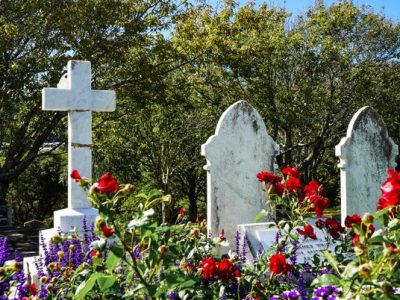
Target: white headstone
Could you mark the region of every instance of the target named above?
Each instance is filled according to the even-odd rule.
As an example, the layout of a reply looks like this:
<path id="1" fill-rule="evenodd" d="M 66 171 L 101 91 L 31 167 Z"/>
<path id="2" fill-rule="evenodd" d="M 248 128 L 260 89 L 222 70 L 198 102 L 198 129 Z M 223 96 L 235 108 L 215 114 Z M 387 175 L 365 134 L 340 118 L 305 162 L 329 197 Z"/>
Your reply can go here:
<path id="1" fill-rule="evenodd" d="M 352 118 L 347 131 L 347 134 L 336 147 L 336 155 L 341 159 L 339 164 L 341 180 L 341 210 L 342 224 L 347 215 L 359 214 L 361 217 L 366 212 L 372 213 L 376 211 L 377 202 L 381 195 L 380 187 L 387 177 L 386 169 L 395 167 L 395 158 L 398 153 L 398 147 L 389 136 L 385 125 L 378 113 L 370 107 L 367 106 L 360 109 Z"/>
<path id="2" fill-rule="evenodd" d="M 270 248 L 277 245 L 278 235 L 278 230 L 273 223 L 255 223 L 253 224 L 239 224 L 238 229 L 241 236 L 246 236 L 247 244 L 249 251 L 247 254 L 248 262 L 258 258 L 259 254 L 272 250 Z M 311 262 L 315 254 L 319 255 L 322 259 L 322 250 L 329 250 L 333 253 L 335 253 L 335 247 L 339 243 L 333 239 L 329 244 L 326 239 L 325 234 L 322 230 L 315 226 L 315 224 L 318 219 L 310 219 L 307 223 L 313 226 L 316 239 L 307 238 L 305 239 L 301 235 L 298 240 L 297 261 L 299 263 Z M 292 230 L 294 234 L 298 233 L 294 230 Z M 303 227 L 295 227 L 301 229 Z"/>
<path id="3" fill-rule="evenodd" d="M 224 228 L 226 237 L 232 245 L 238 224 L 253 222 L 257 213 L 263 209 L 268 209 L 262 188 L 255 175 L 261 171 L 268 171 L 273 172 L 275 158 L 279 151 L 278 146 L 267 133 L 265 125 L 260 115 L 251 105 L 244 101 L 239 101 L 232 105 L 224 112 L 219 121 L 214 135 L 210 137 L 206 143 L 202 145 L 202 155 L 206 157 L 207 161 L 205 168 L 207 172 L 207 218 L 208 228 L 212 235 L 217 236 Z"/>

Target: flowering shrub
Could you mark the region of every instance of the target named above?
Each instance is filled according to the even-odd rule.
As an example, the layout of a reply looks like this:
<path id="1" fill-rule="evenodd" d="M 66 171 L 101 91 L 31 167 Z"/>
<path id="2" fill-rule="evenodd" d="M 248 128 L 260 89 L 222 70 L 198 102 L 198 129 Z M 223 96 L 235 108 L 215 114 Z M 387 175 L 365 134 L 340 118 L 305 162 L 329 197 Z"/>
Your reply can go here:
<path id="1" fill-rule="evenodd" d="M 325 197 L 323 186 L 314 180 L 305 185 L 301 183 L 301 174 L 296 168 L 288 167 L 282 170 L 282 176 L 260 171 L 257 177 L 265 189 L 268 205 L 276 209 L 277 213 L 269 216 L 274 219 L 277 232 L 275 245 L 262 253 L 253 261 L 248 261 L 244 239 L 237 233 L 233 250 L 222 256 L 217 255 L 216 247 L 228 246 L 223 231 L 215 239 L 207 236 L 204 222 L 193 224 L 187 222 L 184 209 L 180 209 L 175 225 L 159 224 L 154 220 L 154 206 L 163 202 L 167 204 L 171 202 L 171 195 L 161 196 L 155 192 L 138 196 L 141 200 L 129 222 L 125 223 L 115 218 L 115 214 L 122 203 L 134 193 L 133 185 L 122 185 L 109 173 L 104 174 L 96 183 L 81 177 L 78 171 L 72 172 L 71 177 L 86 190 L 93 206 L 99 209 L 100 215 L 90 229 L 84 221 L 81 233 L 75 229 L 52 238 L 49 245 L 42 242 L 44 256 L 36 261 L 39 279 L 35 284 L 29 274 L 24 274 L 21 269 L 21 259 L 16 252 L 14 260 L 8 262 L 7 238 L 0 238 L 0 299 L 223 299 L 259 300 L 300 299 L 397 299 L 400 285 L 399 260 L 400 223 L 398 206 L 400 202 L 400 174 L 392 169 L 388 171 L 389 177 L 382 187 L 382 196 L 378 201 L 378 211 L 373 214 L 347 216 L 344 229 L 335 218 L 324 218 L 324 213 L 330 202 Z M 304 241 L 317 239 L 316 227 L 324 232 L 327 245 L 335 245 L 335 251 L 324 250 L 311 261 L 299 263 L 298 252 Z M 318 216 L 315 225 L 308 222 L 309 217 Z M 263 211 L 257 217 L 265 216 L 267 212 Z"/>

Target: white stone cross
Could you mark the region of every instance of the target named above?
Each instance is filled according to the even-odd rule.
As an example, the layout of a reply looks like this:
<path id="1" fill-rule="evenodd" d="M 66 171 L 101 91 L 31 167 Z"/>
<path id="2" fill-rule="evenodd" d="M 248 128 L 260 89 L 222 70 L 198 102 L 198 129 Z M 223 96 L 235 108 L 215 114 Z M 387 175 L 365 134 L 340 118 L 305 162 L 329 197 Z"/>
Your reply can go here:
<path id="1" fill-rule="evenodd" d="M 115 92 L 110 90 L 91 90 L 91 64 L 87 61 L 69 61 L 67 67 L 67 74 L 62 77 L 56 88 L 43 88 L 42 109 L 52 111 L 68 111 L 68 174 L 71 174 L 73 169 L 77 169 L 81 175 L 88 178 L 92 178 L 92 111 L 101 111 L 106 112 L 114 111 L 116 107 L 115 96 Z M 90 208 L 91 206 L 84 191 L 68 175 L 68 209 L 81 209 Z"/>

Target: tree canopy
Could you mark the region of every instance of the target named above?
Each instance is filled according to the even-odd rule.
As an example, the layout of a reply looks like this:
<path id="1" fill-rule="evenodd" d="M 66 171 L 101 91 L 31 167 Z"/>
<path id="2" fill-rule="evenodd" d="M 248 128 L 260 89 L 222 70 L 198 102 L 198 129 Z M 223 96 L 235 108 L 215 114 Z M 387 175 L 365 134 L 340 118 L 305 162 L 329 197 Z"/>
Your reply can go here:
<path id="1" fill-rule="evenodd" d="M 400 115 L 396 109 L 400 99 L 399 81 L 400 25 L 365 7 L 357 7 L 347 0 L 327 7 L 319 3 L 309 9 L 304 15 L 293 18 L 283 9 L 250 3 L 240 8 L 232 1 L 225 1 L 220 10 L 203 3 L 192 4 L 161 0 L 121 1 L 31 1 L 27 3 L 21 0 L 2 5 L 0 34 L 2 51 L 0 64 L 2 81 L 0 113 L 1 124 L 0 202 L 9 187 L 34 159 L 48 154 L 39 151 L 44 141 L 64 141 L 64 114 L 40 111 L 40 89 L 45 86 L 55 86 L 68 59 L 86 59 L 91 61 L 94 72 L 93 86 L 97 88 L 112 88 L 117 90 L 117 112 L 95 117 L 95 175 L 110 170 L 122 181 L 134 181 L 140 185 L 156 187 L 178 199 L 174 206 L 188 206 L 192 219 L 203 212 L 205 193 L 205 173 L 202 168 L 206 161 L 200 155 L 200 147 L 214 131 L 220 114 L 231 104 L 242 99 L 251 103 L 264 117 L 270 134 L 280 146 L 281 152 L 277 160 L 278 166 L 295 165 L 302 171 L 306 180 L 317 178 L 331 186 L 331 196 L 336 196 L 338 188 L 338 170 L 333 148 L 344 134 L 351 116 L 360 106 L 371 105 L 382 115 L 395 142 L 399 143 Z"/>

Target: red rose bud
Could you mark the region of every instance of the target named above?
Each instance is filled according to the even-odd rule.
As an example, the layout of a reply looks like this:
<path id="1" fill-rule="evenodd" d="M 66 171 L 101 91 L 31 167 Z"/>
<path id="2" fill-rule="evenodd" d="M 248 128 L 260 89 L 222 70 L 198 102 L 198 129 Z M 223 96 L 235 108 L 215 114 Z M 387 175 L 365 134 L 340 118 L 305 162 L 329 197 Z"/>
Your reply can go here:
<path id="1" fill-rule="evenodd" d="M 104 225 L 104 226 L 101 227 L 101 229 L 103 233 L 106 238 L 111 237 L 115 232 L 115 228 L 110 228 Z"/>
<path id="2" fill-rule="evenodd" d="M 331 235 L 333 239 L 337 239 L 341 236 L 339 235 L 344 232 L 344 228 L 342 227 L 341 226 L 337 220 L 333 218 L 328 218 L 330 219 L 326 219 L 325 224 L 328 231 Z"/>
<path id="3" fill-rule="evenodd" d="M 70 175 L 72 179 L 76 182 L 79 182 L 82 178 L 79 172 L 76 169 L 72 170 L 72 171 Z"/>
<path id="4" fill-rule="evenodd" d="M 316 235 L 313 228 L 310 224 L 306 224 L 303 229 L 297 229 L 297 232 L 305 237 L 305 238 L 308 237 L 315 240 L 316 239 L 317 239 Z"/>
<path id="5" fill-rule="evenodd" d="M 323 186 L 316 181 L 315 180 L 311 180 L 308 185 L 305 186 L 304 190 L 306 194 L 307 197 L 309 197 L 314 194 L 319 195 L 324 195 Z"/>
<path id="6" fill-rule="evenodd" d="M 219 233 L 219 238 L 222 240 L 226 240 L 226 238 L 224 234 L 224 230 L 223 228 L 220 234 Z"/>
<path id="7" fill-rule="evenodd" d="M 118 190 L 118 184 L 116 179 L 109 173 L 106 173 L 102 176 L 101 177 L 99 181 L 98 180 L 97 189 L 102 193 L 116 193 Z"/>
<path id="8" fill-rule="evenodd" d="M 277 176 L 276 176 L 271 173 L 265 171 L 261 171 L 263 172 L 260 172 L 256 175 L 259 181 L 262 182 L 274 184 L 281 181 L 281 178 Z"/>
<path id="9" fill-rule="evenodd" d="M 292 265 L 291 265 L 286 262 L 286 258 L 283 254 L 279 253 L 276 254 L 270 257 L 269 262 L 269 267 L 271 272 L 275 274 L 285 274 L 289 272 L 292 268 Z"/>
<path id="10" fill-rule="evenodd" d="M 32 296 L 36 296 L 37 294 L 37 289 L 35 285 L 35 283 L 31 283 L 29 286 L 29 291 Z"/>
<path id="11" fill-rule="evenodd" d="M 301 186 L 300 179 L 295 177 L 290 176 L 286 182 L 285 181 L 285 185 L 289 192 L 297 192 L 301 190 Z"/>
<path id="12" fill-rule="evenodd" d="M 286 167 L 282 169 L 282 174 L 297 178 L 299 178 L 301 174 L 300 173 L 297 169 L 289 166 Z"/>
<path id="13" fill-rule="evenodd" d="M 347 216 L 345 219 L 345 227 L 350 228 L 352 228 L 353 224 L 358 225 L 360 225 L 362 221 L 360 216 L 358 214 L 354 214 L 351 216 Z"/>

